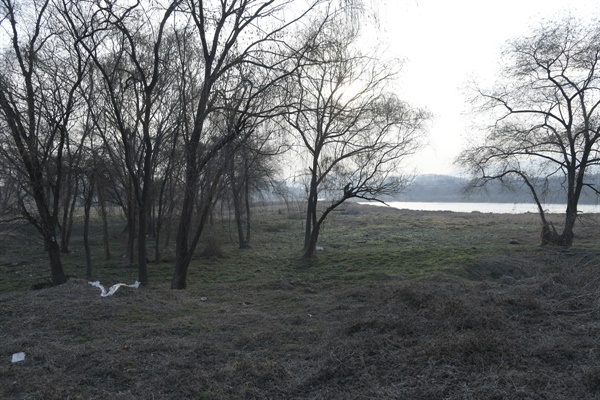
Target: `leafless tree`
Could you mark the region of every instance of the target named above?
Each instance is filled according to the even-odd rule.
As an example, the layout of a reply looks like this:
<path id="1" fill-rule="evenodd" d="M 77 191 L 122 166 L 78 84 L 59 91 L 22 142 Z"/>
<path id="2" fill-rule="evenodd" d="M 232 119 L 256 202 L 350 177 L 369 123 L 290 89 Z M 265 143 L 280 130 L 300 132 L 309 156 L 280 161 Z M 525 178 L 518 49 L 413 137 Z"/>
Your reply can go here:
<path id="1" fill-rule="evenodd" d="M 321 226 L 331 211 L 349 199 L 379 200 L 380 196 L 399 192 L 407 184 L 399 169 L 401 161 L 418 149 L 423 139 L 423 123 L 429 117 L 426 112 L 412 108 L 392 94 L 386 93 L 386 86 L 390 84 L 397 68 L 393 63 L 386 65 L 373 55 L 364 54 L 357 48 L 358 30 L 351 25 L 341 25 L 336 12 L 328 12 L 321 20 L 314 23 L 306 33 L 306 52 L 294 80 L 290 86 L 290 111 L 286 120 L 300 139 L 300 157 L 307 163 L 305 172 L 307 200 L 303 259 L 314 257 Z M 320 199 L 326 199 L 327 203 L 321 211 L 318 206 Z"/>
<path id="2" fill-rule="evenodd" d="M 600 103 L 600 75 L 597 68 L 600 54 L 600 26 L 596 23 L 588 25 L 569 16 L 564 19 L 546 23 L 538 28 L 530 35 L 508 42 L 503 60 L 503 72 L 496 87 L 489 89 L 477 88 L 477 109 L 484 115 L 492 118 L 492 124 L 486 128 L 483 140 L 473 140 L 474 144 L 462 152 L 457 161 L 468 169 L 472 176 L 471 187 L 480 187 L 493 180 L 499 180 L 508 185 L 521 182 L 529 189 L 538 208 L 542 223 L 542 243 L 571 246 L 574 238 L 573 230 L 578 214 L 578 204 L 582 191 L 587 188 L 599 193 L 585 178 L 599 165 L 598 142 L 600 135 L 600 119 L 598 114 Z M 545 216 L 543 201 L 551 178 L 561 179 L 564 191 L 563 196 L 566 206 L 564 227 L 560 234 Z"/>

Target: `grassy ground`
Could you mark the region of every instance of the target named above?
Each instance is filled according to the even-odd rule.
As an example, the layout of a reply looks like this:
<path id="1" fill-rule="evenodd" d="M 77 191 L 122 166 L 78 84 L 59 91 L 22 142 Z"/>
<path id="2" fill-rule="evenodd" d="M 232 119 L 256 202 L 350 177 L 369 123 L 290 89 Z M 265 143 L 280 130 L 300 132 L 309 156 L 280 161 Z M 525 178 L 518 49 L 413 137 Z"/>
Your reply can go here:
<path id="1" fill-rule="evenodd" d="M 169 290 L 173 252 L 165 251 L 165 262 L 150 264 L 151 287 L 138 289 L 122 288 L 113 297 L 101 298 L 98 289 L 87 284 L 81 246 L 76 237 L 64 263 L 71 280 L 62 286 L 33 291 L 29 286 L 44 280 L 48 269 L 40 245 L 29 232 L 14 230 L 0 244 L 0 398 L 15 399 L 185 399 L 534 399 L 600 399 L 600 327 L 599 224 L 595 216 L 583 217 L 576 229 L 576 245 L 573 249 L 539 248 L 539 223 L 535 215 L 501 215 L 403 211 L 354 205 L 328 219 L 319 245 L 325 247 L 315 262 L 299 263 L 303 221 L 289 217 L 287 210 L 268 206 L 256 216 L 252 249 L 240 250 L 230 241 L 230 224 L 217 221 L 210 236 L 222 242 L 224 257 L 209 259 L 198 257 L 190 268 L 188 291 Z M 137 270 L 125 267 L 115 231 L 114 260 L 102 261 L 100 242 L 94 259 L 95 277 L 105 284 L 135 281 Z M 25 362 L 10 363 L 12 353 L 26 352 Z"/>

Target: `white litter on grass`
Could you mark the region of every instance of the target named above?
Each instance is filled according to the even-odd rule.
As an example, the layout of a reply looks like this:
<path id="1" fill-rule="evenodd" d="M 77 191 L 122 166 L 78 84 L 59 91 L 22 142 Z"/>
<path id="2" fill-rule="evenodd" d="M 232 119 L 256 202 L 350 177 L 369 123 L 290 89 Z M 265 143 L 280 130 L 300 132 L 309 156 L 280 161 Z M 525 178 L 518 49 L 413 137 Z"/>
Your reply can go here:
<path id="1" fill-rule="evenodd" d="M 20 352 L 18 353 L 14 353 L 12 356 L 12 363 L 20 362 L 25 360 L 25 354 L 24 352 Z"/>
<path id="2" fill-rule="evenodd" d="M 138 288 L 141 282 L 137 281 L 132 285 L 128 285 L 123 283 L 119 283 L 114 285 L 109 288 L 108 293 L 105 288 L 99 281 L 94 281 L 96 282 L 87 282 L 91 285 L 100 288 L 101 292 L 101 297 L 105 297 L 113 295 L 119 288 L 123 286 L 125 287 Z"/>

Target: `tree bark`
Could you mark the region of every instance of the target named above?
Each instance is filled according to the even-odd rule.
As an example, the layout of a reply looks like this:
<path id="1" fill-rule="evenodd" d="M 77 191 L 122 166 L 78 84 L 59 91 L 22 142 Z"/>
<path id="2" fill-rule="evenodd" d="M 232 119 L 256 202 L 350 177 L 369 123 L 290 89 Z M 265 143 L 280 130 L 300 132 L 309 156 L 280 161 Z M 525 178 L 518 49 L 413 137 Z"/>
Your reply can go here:
<path id="1" fill-rule="evenodd" d="M 242 249 L 249 247 L 248 238 L 245 234 L 244 229 L 244 210 L 242 205 L 243 201 L 242 197 L 245 193 L 244 189 L 245 181 L 242 181 L 238 186 L 235 170 L 235 159 L 232 159 L 230 165 L 230 172 L 229 176 L 234 206 L 234 219 L 235 219 L 238 236 L 239 248 Z M 247 213 L 247 201 L 245 201 L 246 206 L 245 207 Z"/>
<path id="2" fill-rule="evenodd" d="M 52 283 L 55 286 L 65 283 L 67 279 L 62 266 L 60 254 L 60 248 L 58 244 L 55 240 L 46 240 L 47 251 L 49 256 L 50 265 L 51 269 Z"/>
<path id="3" fill-rule="evenodd" d="M 136 221 L 136 217 L 134 211 L 132 207 L 128 208 L 127 223 L 126 231 L 127 237 L 127 252 L 126 257 L 127 261 L 130 266 L 134 265 L 135 261 L 135 243 Z"/>
<path id="4" fill-rule="evenodd" d="M 76 178 L 75 183 L 75 191 L 72 195 L 72 199 L 70 205 L 67 206 L 68 212 L 68 218 L 66 223 L 63 227 L 64 233 L 64 248 L 61 242 L 61 250 L 64 254 L 69 252 L 68 246 L 69 246 L 72 229 L 77 198 L 77 189 L 78 183 Z"/>
<path id="5" fill-rule="evenodd" d="M 312 232 L 316 225 L 317 208 L 318 202 L 317 182 L 317 178 L 314 172 L 316 169 L 316 162 L 313 165 L 311 180 L 307 202 L 306 220 L 305 233 L 304 248 L 305 252 L 308 249 L 311 239 Z"/>
<path id="6" fill-rule="evenodd" d="M 158 220 L 157 220 L 156 224 L 156 228 L 154 240 L 155 240 L 154 247 L 154 260 L 156 263 L 160 262 L 161 256 L 160 234 L 160 232 L 162 223 Z"/>
<path id="7" fill-rule="evenodd" d="M 234 200 L 234 215 L 237 229 L 239 246 L 240 250 L 248 247 L 244 232 L 244 226 L 243 218 L 240 201 L 239 196 L 235 193 L 233 194 Z"/>
<path id="8" fill-rule="evenodd" d="M 97 187 L 98 196 L 99 208 L 102 221 L 103 239 L 103 243 L 105 258 L 105 260 L 111 260 L 110 243 L 110 239 L 109 234 L 107 213 L 106 206 L 106 202 L 104 192 L 104 187 Z"/>
<path id="9" fill-rule="evenodd" d="M 188 247 L 188 239 L 193 212 L 194 204 L 194 191 L 189 187 L 191 183 L 195 188 L 197 180 L 197 176 L 192 176 L 190 171 L 186 180 L 187 185 L 185 191 L 176 239 L 176 254 L 174 272 L 171 285 L 171 289 L 186 289 L 186 280 L 189 263 L 188 261 L 190 249 Z M 188 162 L 188 169 L 193 165 Z"/>
<path id="10" fill-rule="evenodd" d="M 89 236 L 90 214 L 93 197 L 93 193 L 94 183 L 92 179 L 89 183 L 89 189 L 88 193 L 85 193 L 84 212 L 83 242 L 84 246 L 86 262 L 86 277 L 90 280 L 93 274 L 91 255 L 91 252 L 89 240 Z"/>
<path id="11" fill-rule="evenodd" d="M 146 250 L 146 224 L 147 212 L 144 207 L 140 207 L 138 217 L 139 218 L 138 225 L 138 280 L 142 286 L 148 285 L 147 257 Z"/>
<path id="12" fill-rule="evenodd" d="M 316 246 L 317 244 L 321 226 L 329 214 L 329 213 L 342 204 L 349 198 L 347 192 L 343 197 L 330 204 L 323 212 L 320 217 L 316 221 L 316 214 L 317 210 L 315 205 L 314 212 L 315 220 L 313 220 L 312 228 L 307 241 L 305 245 L 301 259 L 307 260 L 312 258 L 316 256 Z"/>
<path id="13" fill-rule="evenodd" d="M 73 215 L 77 197 L 76 189 L 73 188 L 73 173 L 70 167 L 66 180 L 66 191 L 64 199 L 63 213 L 61 229 L 61 253 L 69 253 L 70 232 L 72 227 Z"/>
<path id="14" fill-rule="evenodd" d="M 578 213 L 577 211 L 579 196 L 580 191 L 575 191 L 575 194 L 568 199 L 563 231 L 560 237 L 560 241 L 558 244 L 562 246 L 571 247 L 573 243 L 574 235 L 574 228 L 577 218 Z"/>
<path id="15" fill-rule="evenodd" d="M 310 234 L 308 241 L 305 246 L 301 259 L 306 260 L 314 258 L 316 255 L 316 247 L 320 231 L 320 223 L 319 225 L 314 226 Z"/>
<path id="16" fill-rule="evenodd" d="M 245 193 L 244 194 L 245 205 L 246 211 L 246 247 L 250 247 L 251 239 L 251 208 L 249 188 L 248 177 L 246 177 L 244 188 Z M 247 166 L 246 169 L 247 171 Z"/>
<path id="17" fill-rule="evenodd" d="M 194 204 L 193 191 L 186 191 L 182 210 L 188 210 L 187 214 L 183 212 L 180 221 L 179 228 L 176 240 L 176 256 L 174 273 L 171 285 L 171 289 L 185 289 L 187 285 L 187 272 L 194 252 L 212 209 L 212 198 L 219 181 L 221 174 L 217 173 L 212 179 L 209 187 L 205 188 L 207 195 L 203 200 L 199 217 L 198 225 L 192 239 L 188 244 L 191 222 L 190 224 Z"/>

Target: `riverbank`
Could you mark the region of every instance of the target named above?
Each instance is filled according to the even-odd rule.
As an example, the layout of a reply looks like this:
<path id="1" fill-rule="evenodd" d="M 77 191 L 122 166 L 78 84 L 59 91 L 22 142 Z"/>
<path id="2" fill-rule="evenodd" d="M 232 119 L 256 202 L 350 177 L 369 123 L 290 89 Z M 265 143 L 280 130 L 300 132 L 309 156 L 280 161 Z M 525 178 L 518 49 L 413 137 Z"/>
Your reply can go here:
<path id="1" fill-rule="evenodd" d="M 538 207 L 533 203 L 504 203 L 482 202 L 419 202 L 397 201 L 390 201 L 385 203 L 390 207 L 403 210 L 426 211 L 444 211 L 464 213 L 477 212 L 499 214 L 520 214 L 531 213 L 538 214 Z M 600 214 L 600 204 L 579 204 L 578 211 L 583 214 Z M 544 213 L 549 213 L 560 214 L 565 212 L 566 205 L 562 204 L 543 204 Z M 359 204 L 381 206 L 385 206 L 384 204 L 376 202 L 362 202 Z"/>

